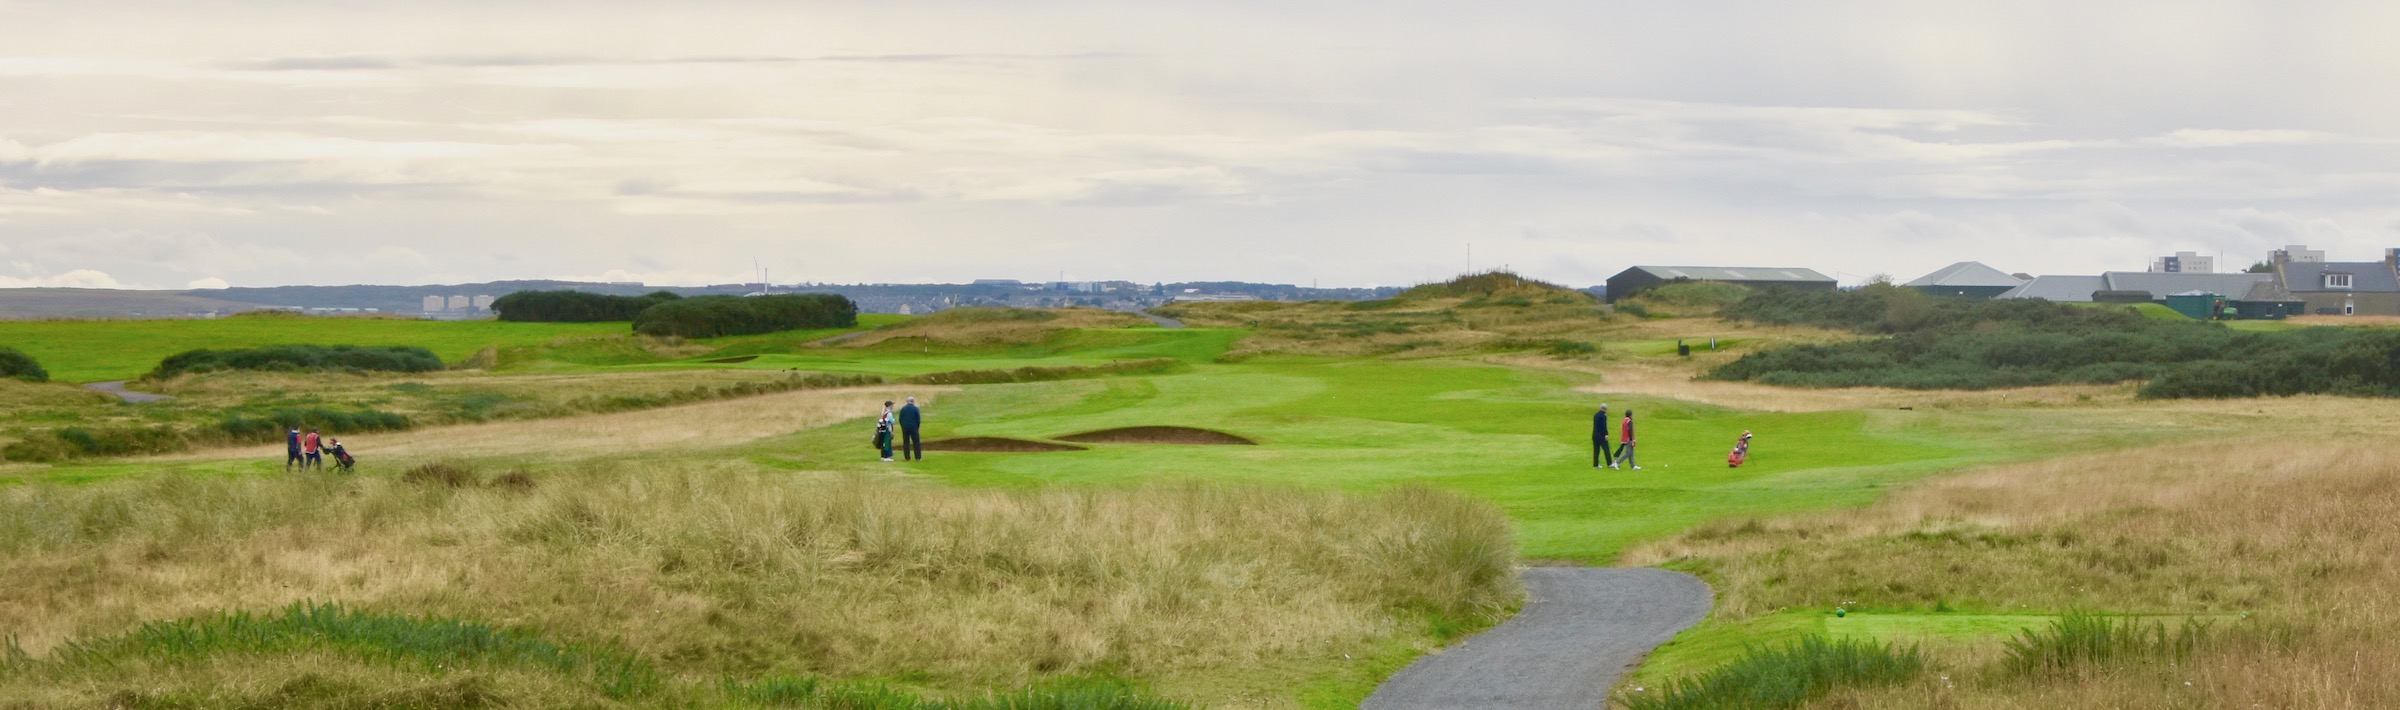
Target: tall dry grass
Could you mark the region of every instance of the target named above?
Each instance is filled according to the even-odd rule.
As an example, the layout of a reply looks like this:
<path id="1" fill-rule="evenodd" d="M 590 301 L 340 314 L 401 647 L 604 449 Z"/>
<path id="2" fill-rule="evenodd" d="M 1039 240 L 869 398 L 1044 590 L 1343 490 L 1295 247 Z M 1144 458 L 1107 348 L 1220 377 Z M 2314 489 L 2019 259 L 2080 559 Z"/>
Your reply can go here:
<path id="1" fill-rule="evenodd" d="M 25 485 L 0 491 L 0 631 L 38 658 L 72 639 L 119 634 L 148 621 L 327 600 L 379 612 L 462 618 L 538 630 L 563 642 L 622 645 L 679 679 L 790 674 L 912 679 L 927 686 L 974 688 L 1068 674 L 1118 674 L 1199 688 L 1191 679 L 1367 650 L 1420 632 L 1431 617 L 1471 627 L 1497 619 L 1517 600 L 1508 521 L 1489 505 L 1426 489 L 1362 494 L 1192 485 L 1126 489 L 1013 491 L 967 490 L 867 479 L 822 480 L 709 465 L 625 466 L 534 473 L 512 486 L 491 473 L 398 477 L 230 479 L 156 478 L 71 487 Z M 224 665 L 145 673 L 139 667 L 66 678 L 0 675 L 0 698 L 63 682 L 94 698 L 130 685 L 190 678 L 271 688 L 293 664 L 267 664 L 255 675 Z M 549 693 L 499 674 L 500 692 Z"/>
<path id="2" fill-rule="evenodd" d="M 1821 706 L 1867 708 L 2400 707 L 2400 639 L 2390 632 L 2400 624 L 2400 514 L 2400 453 L 2373 442 L 2285 435 L 2212 444 L 2155 448 L 2004 467 L 1923 484 L 1863 511 L 1711 525 L 1630 553 L 1634 564 L 1683 562 L 1711 576 L 1720 594 L 1718 614 L 1737 620 L 1788 608 L 1935 609 L 2048 613 L 2069 610 L 2214 615 L 2222 621 L 2188 658 L 2083 665 L 2043 674 L 1998 675 L 1992 646 L 1951 651 L 1950 671 L 1895 690 L 1839 692 Z"/>

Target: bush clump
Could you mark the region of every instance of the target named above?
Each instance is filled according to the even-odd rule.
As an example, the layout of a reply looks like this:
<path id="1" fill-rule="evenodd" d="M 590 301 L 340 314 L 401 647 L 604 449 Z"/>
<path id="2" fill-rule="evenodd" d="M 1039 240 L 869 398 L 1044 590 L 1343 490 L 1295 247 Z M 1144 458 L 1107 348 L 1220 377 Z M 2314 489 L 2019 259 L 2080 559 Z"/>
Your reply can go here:
<path id="1" fill-rule="evenodd" d="M 51 462 L 90 457 L 125 456 L 179 452 L 190 448 L 189 438 L 175 428 L 164 425 L 114 427 L 69 427 L 28 433 L 19 440 L 0 448 L 0 459 L 28 462 Z"/>
<path id="2" fill-rule="evenodd" d="M 49 378 L 48 373 L 32 357 L 12 348 L 0 346 L 0 377 L 18 379 L 30 382 L 46 382 Z"/>
<path id="3" fill-rule="evenodd" d="M 163 379 L 189 373 L 201 373 L 226 370 L 427 372 L 441 370 L 446 366 L 439 357 L 427 349 L 410 346 L 347 346 L 285 345 L 239 350 L 191 350 L 165 358 L 146 378 Z"/>
<path id="4" fill-rule="evenodd" d="M 554 291 L 522 291 L 503 296 L 493 302 L 491 307 L 503 321 L 522 322 L 599 322 L 632 321 L 642 312 L 655 305 L 680 299 L 679 295 L 666 291 L 659 291 L 641 296 L 617 296 L 569 290 Z"/>
<path id="5" fill-rule="evenodd" d="M 748 297 L 706 296 L 667 301 L 648 308 L 633 319 L 633 329 L 640 334 L 663 337 L 708 338 L 807 329 L 849 328 L 857 324 L 857 305 L 845 297 L 833 294 L 796 294 Z"/>
<path id="6" fill-rule="evenodd" d="M 2400 332 L 2360 328 L 2318 328 L 2279 332 L 2238 332 L 2210 322 L 2151 320 L 2127 308 L 2089 307 L 2037 301 L 1981 301 L 1937 298 L 1903 288 L 1873 286 L 1853 292 L 1767 291 L 1723 309 L 1725 318 L 1776 324 L 1805 324 L 1886 336 L 1841 343 L 1800 345 L 1750 354 L 1709 372 L 1708 378 L 1805 387 L 1883 386 L 1916 389 L 1983 389 L 2063 384 L 2103 384 L 2148 379 L 2138 394 L 2148 399 L 2313 394 L 2400 397 Z"/>
<path id="7" fill-rule="evenodd" d="M 1917 647 L 1900 648 L 1859 639 L 1830 640 L 1822 636 L 1810 636 L 1784 646 L 1755 647 L 1734 662 L 1698 677 L 1676 681 L 1657 689 L 1655 693 L 1620 693 L 1620 703 L 1632 710 L 1753 710 L 1797 707 L 1831 692 L 1835 687 L 1893 685 L 1914 677 L 1923 670 L 1925 658 Z"/>

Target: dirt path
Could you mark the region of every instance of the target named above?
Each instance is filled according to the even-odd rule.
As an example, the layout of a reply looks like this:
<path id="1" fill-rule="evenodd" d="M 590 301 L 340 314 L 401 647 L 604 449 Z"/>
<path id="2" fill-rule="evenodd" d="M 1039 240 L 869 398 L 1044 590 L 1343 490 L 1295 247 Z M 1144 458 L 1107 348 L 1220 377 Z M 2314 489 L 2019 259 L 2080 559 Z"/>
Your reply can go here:
<path id="1" fill-rule="evenodd" d="M 1158 315 L 1145 311 L 1139 311 L 1135 314 L 1146 318 L 1157 324 L 1163 328 L 1175 329 L 1185 327 L 1185 324 L 1179 320 Z"/>
<path id="2" fill-rule="evenodd" d="M 1370 710 L 1488 708 L 1497 710 L 1567 708 L 1582 710 L 1604 707 L 1611 688 L 1622 674 L 1639 663 L 1652 649 L 1703 618 L 1713 605 L 1713 593 L 1705 583 L 1691 575 L 1652 568 L 1549 567 L 1527 569 L 1522 576 L 1530 598 L 1524 610 L 1505 623 L 1439 653 L 1419 660 L 1386 681 L 1360 708 Z"/>
<path id="3" fill-rule="evenodd" d="M 328 432 L 361 458 L 385 462 L 407 459 L 520 454 L 599 455 L 620 452 L 715 448 L 876 415 L 883 401 L 914 395 L 929 406 L 943 393 L 957 388 L 878 386 L 874 387 L 790 392 L 628 412 L 555 419 L 497 422 L 436 427 L 389 433 Z M 163 457 L 171 461 L 249 457 L 282 460 L 282 443 L 252 447 L 209 450 Z M 858 437 L 863 452 L 870 432 L 862 429 Z"/>
<path id="4" fill-rule="evenodd" d="M 168 400 L 173 398 L 172 396 L 126 390 L 124 381 L 109 381 L 87 384 L 86 388 L 111 394 L 125 402 L 135 404 Z"/>

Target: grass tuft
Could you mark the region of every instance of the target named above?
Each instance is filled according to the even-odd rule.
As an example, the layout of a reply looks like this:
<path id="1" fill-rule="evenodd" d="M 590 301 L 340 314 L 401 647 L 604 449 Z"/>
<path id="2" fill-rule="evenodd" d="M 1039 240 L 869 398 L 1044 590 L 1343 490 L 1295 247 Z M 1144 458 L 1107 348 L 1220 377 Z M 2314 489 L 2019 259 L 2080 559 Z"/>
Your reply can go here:
<path id="1" fill-rule="evenodd" d="M 2002 667 L 2012 674 L 2026 676 L 2068 672 L 2131 659 L 2185 659 L 2209 637 L 2209 624 L 2196 619 L 2186 619 L 2180 628 L 2171 629 L 2163 622 L 2072 611 L 2043 629 L 2028 629 L 2007 642 Z"/>
<path id="2" fill-rule="evenodd" d="M 1742 658 L 1699 677 L 1675 681 L 1652 692 L 1620 692 L 1618 701 L 1631 710 L 1759 710 L 1797 707 L 1841 687 L 1897 685 L 1921 673 L 1926 661 L 1918 647 L 1900 647 L 1857 639 L 1830 640 L 1822 636 L 1809 636 L 1783 646 L 1752 647 Z"/>

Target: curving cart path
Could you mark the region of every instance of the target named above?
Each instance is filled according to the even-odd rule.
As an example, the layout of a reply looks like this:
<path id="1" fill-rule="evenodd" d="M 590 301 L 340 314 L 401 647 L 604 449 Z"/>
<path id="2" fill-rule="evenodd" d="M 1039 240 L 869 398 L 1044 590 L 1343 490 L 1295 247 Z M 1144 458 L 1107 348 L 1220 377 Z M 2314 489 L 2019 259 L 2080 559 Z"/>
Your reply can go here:
<path id="1" fill-rule="evenodd" d="M 1569 708 L 1587 710 L 1603 707 L 1615 682 L 1657 646 L 1702 619 L 1713 606 L 1713 592 L 1704 582 L 1687 574 L 1651 568 L 1542 567 L 1526 569 L 1522 576 L 1529 598 L 1520 614 L 1492 629 L 1410 665 L 1384 683 L 1360 707 L 1370 710 L 1489 708 L 1494 710 Z"/>
<path id="2" fill-rule="evenodd" d="M 86 384 L 86 388 L 114 395 L 124 402 L 134 404 L 153 402 L 174 399 L 170 396 L 126 390 L 124 381 L 111 381 Z"/>

